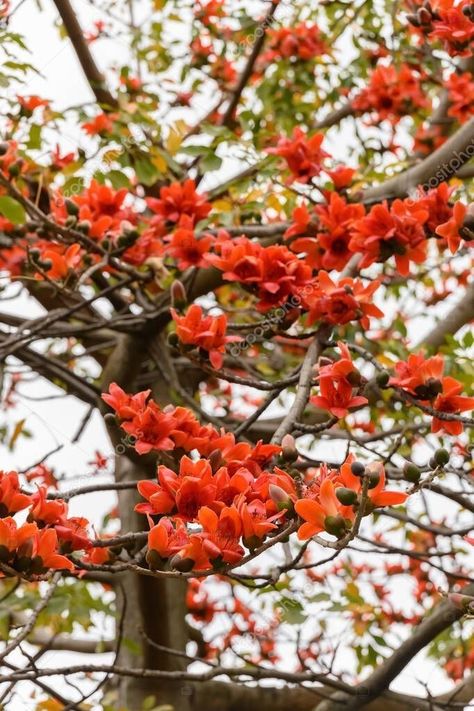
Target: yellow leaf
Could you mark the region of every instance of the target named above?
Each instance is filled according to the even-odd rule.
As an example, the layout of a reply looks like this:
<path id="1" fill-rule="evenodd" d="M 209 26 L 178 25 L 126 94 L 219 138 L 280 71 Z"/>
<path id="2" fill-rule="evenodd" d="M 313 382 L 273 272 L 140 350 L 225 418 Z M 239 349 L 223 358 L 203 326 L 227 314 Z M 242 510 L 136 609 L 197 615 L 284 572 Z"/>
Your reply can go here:
<path id="1" fill-rule="evenodd" d="M 21 434 L 23 430 L 25 422 L 25 419 L 20 419 L 16 424 L 11 437 L 8 445 L 11 450 L 14 446 L 18 438 Z"/>
<path id="2" fill-rule="evenodd" d="M 158 155 L 153 156 L 151 160 L 152 164 L 157 168 L 159 172 L 164 173 L 166 172 L 167 168 L 167 163 L 165 159 L 162 155 L 156 154 Z"/>
<path id="3" fill-rule="evenodd" d="M 178 120 L 170 129 L 168 136 L 164 143 L 166 149 L 172 156 L 176 153 L 181 145 L 184 137 L 188 129 L 186 122 L 182 120 Z"/>
<path id="4" fill-rule="evenodd" d="M 231 201 L 222 199 L 216 201 L 212 203 L 214 209 L 222 213 L 224 213 L 232 211 L 233 205 Z"/>

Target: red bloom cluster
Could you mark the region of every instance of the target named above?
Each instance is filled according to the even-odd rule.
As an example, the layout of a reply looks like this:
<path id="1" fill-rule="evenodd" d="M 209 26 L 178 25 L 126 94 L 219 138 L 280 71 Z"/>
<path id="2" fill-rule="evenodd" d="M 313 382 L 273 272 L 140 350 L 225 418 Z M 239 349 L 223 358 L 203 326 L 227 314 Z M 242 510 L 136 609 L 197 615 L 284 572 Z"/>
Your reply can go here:
<path id="1" fill-rule="evenodd" d="M 432 23 L 425 26 L 429 31 L 429 39 L 436 39 L 441 41 L 445 50 L 452 56 L 463 56 L 467 57 L 472 55 L 472 42 L 474 39 L 474 24 L 472 13 L 464 12 L 465 9 L 470 8 L 471 4 L 470 0 L 462 0 L 459 4 L 453 0 L 436 0 L 433 4 Z"/>
<path id="2" fill-rule="evenodd" d="M 187 179 L 183 184 L 176 182 L 168 186 L 161 188 L 159 198 L 147 198 L 147 205 L 155 214 L 159 216 L 167 223 L 179 223 L 183 215 L 187 216 L 192 219 L 193 225 L 207 217 L 213 206 L 207 200 L 206 195 L 196 193 L 195 182 L 191 179 Z"/>
<path id="3" fill-rule="evenodd" d="M 142 454 L 154 449 L 179 448 L 185 452 L 198 451 L 200 459 L 181 456 L 178 472 L 163 465 L 158 466 L 157 481 L 144 480 L 138 483 L 138 490 L 146 501 L 137 505 L 135 510 L 148 516 L 151 528 L 149 535 L 147 560 L 151 568 L 159 567 L 165 559 L 170 559 L 171 566 L 183 572 L 218 567 L 224 563 L 234 564 L 242 559 L 246 548 L 252 550 L 259 547 L 266 537 L 294 515 L 294 505 L 298 498 L 295 482 L 290 474 L 270 462 L 279 453 L 285 462 L 285 452 L 292 442 L 283 441 L 282 446 L 258 444 L 254 446 L 246 442 L 236 443 L 233 433 L 219 432 L 209 425 L 203 428 L 190 410 L 180 407 L 163 411 L 149 397 L 149 390 L 129 396 L 113 383 L 109 394 L 102 396 L 122 421 L 121 426 L 128 432 L 136 432 L 135 448 Z M 321 366 L 320 379 L 331 377 L 349 381 L 357 373 L 347 349 L 340 343 L 342 358 L 336 363 Z M 376 473 L 379 478 L 372 484 L 370 502 L 372 507 L 399 503 L 407 497 L 403 494 L 384 493 L 384 473 L 379 467 Z M 332 474 L 335 484 L 352 489 L 356 494 L 350 506 L 343 507 L 344 520 L 353 521 L 352 507 L 361 488 L 360 480 L 342 468 L 340 475 Z M 321 478 L 305 486 L 303 498 L 315 500 L 319 497 Z M 147 432 L 140 428 L 149 411 Z M 338 512 L 327 512 L 326 516 L 339 515 L 341 504 L 337 502 Z M 325 527 L 334 534 L 335 528 Z M 157 524 L 152 517 L 159 517 Z"/>
<path id="4" fill-rule="evenodd" d="M 338 361 L 319 367 L 319 379 L 320 395 L 312 397 L 310 401 L 316 407 L 326 410 L 336 417 L 342 418 L 348 415 L 350 409 L 368 404 L 368 399 L 360 395 L 354 394 L 354 384 L 359 385 L 361 381 L 359 372 L 355 367 L 348 348 L 344 343 L 339 342 L 338 347 L 341 353 L 341 357 Z"/>
<path id="5" fill-rule="evenodd" d="M 8 473 L 0 472 L 0 561 L 20 573 L 31 575 L 43 574 L 49 568 L 74 570 L 74 563 L 61 554 L 89 548 L 91 544 L 87 532 L 88 521 L 83 518 L 68 518 L 68 504 L 60 499 L 47 499 L 46 486 L 39 487 L 36 493 L 29 495 L 21 492 L 17 473 L 12 471 Z M 26 523 L 19 527 L 12 515 L 30 508 Z"/>
<path id="6" fill-rule="evenodd" d="M 331 192 L 327 206 L 319 206 L 315 207 L 315 213 L 319 219 L 315 237 L 302 237 L 292 242 L 291 250 L 297 253 L 306 253 L 305 261 L 313 268 L 328 270 L 334 269 L 342 270 L 350 259 L 352 251 L 349 247 L 352 228 L 355 222 L 364 216 L 365 212 L 363 205 L 359 204 L 349 203 L 335 192 Z M 294 224 L 286 231 L 286 237 L 307 232 L 311 224 L 311 216 L 306 207 L 299 207 L 293 213 Z"/>
<path id="7" fill-rule="evenodd" d="M 112 133 L 114 126 L 114 121 L 117 117 L 117 114 L 101 113 L 82 125 L 83 130 L 89 135 L 98 135 L 100 136 Z"/>
<path id="8" fill-rule="evenodd" d="M 425 359 L 424 352 L 409 355 L 407 362 L 400 362 L 395 365 L 396 375 L 390 379 L 390 384 L 404 390 L 420 400 L 421 404 L 428 405 L 438 412 L 448 414 L 456 414 L 474 409 L 474 397 L 467 397 L 459 395 L 463 389 L 462 383 L 449 376 L 443 377 L 444 369 L 444 356 L 438 355 Z M 432 422 L 432 432 L 443 431 L 453 435 L 459 435 L 463 430 L 463 424 L 455 420 L 444 420 L 434 416 Z"/>
<path id="9" fill-rule="evenodd" d="M 324 138 L 323 134 L 318 133 L 309 138 L 300 128 L 296 127 L 293 131 L 292 138 L 281 136 L 276 147 L 267 149 L 268 153 L 279 156 L 284 158 L 292 175 L 286 182 L 290 184 L 296 181 L 302 183 L 308 183 L 313 177 L 318 176 L 323 168 L 323 162 L 325 158 L 329 156 L 321 147 Z"/>
<path id="10" fill-rule="evenodd" d="M 321 31 L 317 24 L 309 22 L 302 22 L 292 27 L 283 27 L 275 29 L 271 29 L 267 32 L 268 42 L 268 49 L 262 56 L 262 62 L 266 64 L 283 59 L 298 59 L 307 61 L 328 53 L 328 48 L 322 37 Z"/>
<path id="11" fill-rule="evenodd" d="M 320 271 L 310 289 L 306 289 L 303 298 L 303 306 L 309 310 L 308 323 L 311 324 L 317 321 L 323 321 L 330 324 L 337 324 L 342 325 L 354 320 L 359 320 L 363 329 L 368 329 L 370 325 L 369 316 L 378 317 L 383 316 L 383 312 L 373 303 L 373 295 L 380 285 L 379 281 L 375 280 L 364 286 L 363 282 L 348 277 L 340 279 L 336 284 L 325 271 Z"/>
<path id="12" fill-rule="evenodd" d="M 216 316 L 209 315 L 204 317 L 200 306 L 192 304 L 184 316 L 179 316 L 175 309 L 170 309 L 176 325 L 176 332 L 180 342 L 187 346 L 195 346 L 207 352 L 211 363 L 215 369 L 220 369 L 222 365 L 226 344 L 240 340 L 239 336 L 226 336 L 227 316 L 223 314 Z"/>
<path id="13" fill-rule="evenodd" d="M 293 294 L 298 295 L 305 286 L 310 282 L 312 274 L 310 266 L 295 257 L 285 246 L 275 245 L 264 247 L 259 243 L 250 241 L 245 236 L 235 239 L 222 239 L 215 243 L 216 254 L 208 255 L 208 261 L 223 272 L 223 277 L 228 281 L 237 282 L 245 288 L 255 292 L 260 300 L 257 307 L 260 311 L 265 311 L 274 306 L 282 304 Z"/>
<path id="14" fill-rule="evenodd" d="M 448 91 L 450 105 L 448 111 L 448 115 L 453 116 L 461 123 L 465 122 L 474 115 L 474 86 L 473 75 L 469 72 L 458 74 L 454 71 L 448 78 L 446 82 L 446 87 Z"/>
<path id="15" fill-rule="evenodd" d="M 392 65 L 378 65 L 371 74 L 368 86 L 355 96 L 352 102 L 353 110 L 360 112 L 370 112 L 375 114 L 374 122 L 378 122 L 386 119 L 394 125 L 404 116 L 411 113 L 416 109 L 427 107 L 429 103 L 421 87 L 421 77 L 419 73 L 410 68 L 407 64 L 402 64 L 399 69 Z"/>
<path id="16" fill-rule="evenodd" d="M 20 573 L 25 573 L 29 575 L 36 575 L 45 573 L 49 569 L 55 569 L 74 570 L 74 564 L 66 557 L 58 553 L 58 538 L 55 528 L 39 529 L 36 523 L 25 523 L 19 527 L 12 517 L 0 519 L 0 561 Z"/>
<path id="17" fill-rule="evenodd" d="M 305 521 L 298 530 L 298 537 L 303 540 L 308 539 L 320 532 L 326 531 L 341 538 L 350 528 L 355 517 L 360 500 L 362 487 L 362 477 L 354 475 L 351 468 L 355 458 L 351 454 L 339 470 L 330 470 L 324 465 L 316 471 L 315 475 L 306 481 L 303 490 L 303 498 L 295 502 L 295 509 L 299 516 Z M 368 500 L 365 506 L 365 515 L 370 514 L 375 508 L 402 504 L 407 498 L 406 493 L 385 490 L 385 473 L 382 463 L 373 463 L 366 467 L 364 476 L 371 476 L 371 485 L 368 491 Z"/>
<path id="18" fill-rule="evenodd" d="M 102 185 L 93 179 L 88 187 L 79 194 L 71 197 L 71 201 L 77 205 L 78 209 L 77 219 L 88 224 L 88 233 L 92 238 L 101 239 L 107 235 L 115 236 L 122 233 L 123 223 L 135 224 L 137 220 L 137 214 L 132 208 L 124 205 L 128 192 L 126 188 L 115 190 L 106 185 Z M 65 200 L 59 193 L 52 202 L 51 209 L 54 219 L 60 224 L 64 224 L 68 216 Z"/>
<path id="19" fill-rule="evenodd" d="M 350 249 L 363 255 L 359 265 L 362 269 L 377 261 L 385 261 L 393 254 L 399 273 L 405 276 L 409 274 L 409 262 L 422 263 L 426 260 L 426 236 L 423 225 L 428 220 L 429 214 L 423 207 L 420 201 L 414 202 L 410 199 L 404 200 L 395 200 L 389 208 L 386 202 L 374 206 L 367 215 L 354 224 L 352 237 L 350 243 Z"/>

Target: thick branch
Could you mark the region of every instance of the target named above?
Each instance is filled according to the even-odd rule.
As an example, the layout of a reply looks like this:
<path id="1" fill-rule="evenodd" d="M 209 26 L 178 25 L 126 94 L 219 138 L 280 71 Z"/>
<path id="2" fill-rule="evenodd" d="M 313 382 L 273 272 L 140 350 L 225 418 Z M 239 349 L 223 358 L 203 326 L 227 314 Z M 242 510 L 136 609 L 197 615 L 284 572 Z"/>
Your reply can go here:
<path id="1" fill-rule="evenodd" d="M 113 107 L 117 107 L 117 101 L 107 88 L 105 84 L 105 78 L 98 68 L 92 55 L 74 11 L 69 0 L 53 0 L 65 27 L 83 71 L 98 103 L 106 106 Z"/>
<path id="2" fill-rule="evenodd" d="M 444 344 L 446 335 L 454 335 L 457 331 L 474 318 L 474 280 L 468 286 L 464 295 L 460 301 L 448 312 L 433 329 L 422 341 L 419 345 L 438 347 Z"/>
<path id="3" fill-rule="evenodd" d="M 450 601 L 446 600 L 437 607 L 434 612 L 424 619 L 419 626 L 414 629 L 413 634 L 398 647 L 387 660 L 375 670 L 369 678 L 357 687 L 359 694 L 352 696 L 344 692 L 338 692 L 330 699 L 319 704 L 316 711 L 354 711 L 361 708 L 381 695 L 414 657 L 443 631 L 464 615 L 462 609 L 456 606 Z M 463 589 L 466 594 L 472 594 L 474 590 L 474 583 Z"/>

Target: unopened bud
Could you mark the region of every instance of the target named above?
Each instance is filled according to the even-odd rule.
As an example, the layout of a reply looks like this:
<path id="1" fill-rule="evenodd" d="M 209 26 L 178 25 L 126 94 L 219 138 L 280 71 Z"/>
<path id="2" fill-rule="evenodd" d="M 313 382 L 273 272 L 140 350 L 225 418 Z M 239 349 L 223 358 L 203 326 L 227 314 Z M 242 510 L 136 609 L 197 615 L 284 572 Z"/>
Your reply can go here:
<path id="1" fill-rule="evenodd" d="M 353 490 L 349 488 L 342 487 L 338 487 L 335 492 L 338 500 L 345 506 L 353 505 L 357 500 L 357 493 Z"/>
<path id="2" fill-rule="evenodd" d="M 298 453 L 296 449 L 294 437 L 290 434 L 286 434 L 283 438 L 281 443 L 282 449 L 281 455 L 283 460 L 288 462 L 292 462 L 296 461 L 298 457 Z"/>
<path id="3" fill-rule="evenodd" d="M 218 449 L 214 449 L 210 454 L 208 460 L 211 467 L 213 474 L 221 467 L 223 463 L 223 459 L 221 451 Z"/>
<path id="4" fill-rule="evenodd" d="M 345 519 L 340 515 L 335 516 L 329 516 L 325 518 L 324 523 L 324 527 L 327 532 L 339 538 L 343 536 L 345 532 L 346 528 L 346 524 Z"/>
<path id="5" fill-rule="evenodd" d="M 170 560 L 170 567 L 175 570 L 179 572 L 186 573 L 191 571 L 196 561 L 188 557 L 183 557 L 177 554 Z"/>
<path id="6" fill-rule="evenodd" d="M 175 280 L 171 286 L 171 303 L 173 307 L 179 311 L 187 304 L 187 297 L 185 288 L 181 281 Z"/>
<path id="7" fill-rule="evenodd" d="M 71 200 L 67 198 L 66 197 L 65 203 L 65 207 L 67 212 L 69 216 L 78 216 L 79 212 L 79 207 L 76 203 Z"/>

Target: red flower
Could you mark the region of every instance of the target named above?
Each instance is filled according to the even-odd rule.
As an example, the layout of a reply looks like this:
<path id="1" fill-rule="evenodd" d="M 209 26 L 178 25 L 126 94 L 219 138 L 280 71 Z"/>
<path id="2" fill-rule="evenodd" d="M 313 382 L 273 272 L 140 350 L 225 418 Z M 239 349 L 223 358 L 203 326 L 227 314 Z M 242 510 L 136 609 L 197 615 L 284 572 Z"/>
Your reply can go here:
<path id="1" fill-rule="evenodd" d="M 316 134 L 309 138 L 300 128 L 296 127 L 293 131 L 292 139 L 282 136 L 279 140 L 276 147 L 267 149 L 268 153 L 283 157 L 286 161 L 292 175 L 287 182 L 290 183 L 297 181 L 303 183 L 307 183 L 314 177 L 320 174 L 324 158 L 328 157 L 327 153 L 321 149 L 321 145 L 324 139 L 324 134 Z"/>
<path id="2" fill-rule="evenodd" d="M 114 125 L 113 121 L 117 118 L 116 114 L 111 114 L 101 113 L 89 121 L 83 124 L 82 127 L 87 134 L 91 135 L 103 135 L 111 133 L 113 131 Z"/>
<path id="3" fill-rule="evenodd" d="M 293 242 L 292 247 L 293 251 L 309 251 L 307 260 L 313 268 L 329 270 L 333 269 L 342 270 L 352 255 L 349 245 L 351 234 L 350 230 L 355 221 L 363 217 L 365 210 L 363 205 L 347 203 L 345 199 L 341 197 L 333 191 L 330 195 L 328 206 L 317 206 L 315 210 L 318 216 L 324 231 L 318 232 L 315 239 L 300 239 Z"/>
<path id="4" fill-rule="evenodd" d="M 404 116 L 411 113 L 418 108 L 423 108 L 429 105 L 420 85 L 421 77 L 406 64 L 401 64 L 399 71 L 392 65 L 388 66 L 378 65 L 371 74 L 368 86 L 359 93 L 352 101 L 353 108 L 357 111 L 368 111 L 375 112 L 374 122 L 386 119 L 395 125 Z"/>
<path id="5" fill-rule="evenodd" d="M 151 390 L 142 391 L 132 396 L 127 394 L 115 383 L 111 383 L 109 387 L 109 393 L 102 394 L 102 399 L 116 412 L 117 416 L 123 419 L 133 419 L 139 411 L 143 409 L 150 394 Z"/>
<path id="6" fill-rule="evenodd" d="M 62 500 L 48 500 L 46 488 L 43 486 L 38 488 L 38 491 L 32 495 L 31 500 L 33 504 L 28 519 L 36 521 L 44 525 L 53 525 L 58 523 L 67 517 L 68 508 L 66 502 Z"/>
<path id="7" fill-rule="evenodd" d="M 383 316 L 383 312 L 373 303 L 373 295 L 380 285 L 380 281 L 374 280 L 366 286 L 359 280 L 354 280 L 350 278 L 343 278 L 337 283 L 333 281 L 325 271 L 320 271 L 312 289 L 303 295 L 304 306 L 309 310 L 308 321 L 311 324 L 318 320 L 322 320 L 328 323 L 342 325 L 353 320 L 360 320 L 361 325 L 364 329 L 368 329 L 370 324 L 369 320 L 370 316 L 378 317 Z"/>
<path id="8" fill-rule="evenodd" d="M 293 221 L 292 225 L 288 228 L 284 234 L 284 238 L 288 239 L 295 236 L 304 235 L 313 231 L 311 228 L 315 226 L 312 223 L 313 218 L 306 205 L 302 205 L 295 208 L 292 214 Z"/>
<path id="9" fill-rule="evenodd" d="M 36 108 L 49 106 L 49 101 L 41 98 L 35 95 L 29 96 L 17 96 L 18 103 L 27 115 L 31 115 Z"/>
<path id="10" fill-rule="evenodd" d="M 459 395 L 462 391 L 463 387 L 461 383 L 452 377 L 444 377 L 442 380 L 442 391 L 438 396 L 433 404 L 433 408 L 440 412 L 452 414 L 457 414 L 474 409 L 474 397 L 467 397 Z M 432 422 L 432 432 L 444 431 L 455 436 L 461 434 L 463 430 L 463 426 L 462 422 L 451 420 L 442 420 L 434 416 Z"/>
<path id="11" fill-rule="evenodd" d="M 75 157 L 75 153 L 73 152 L 61 155 L 60 149 L 57 143 L 55 149 L 51 154 L 52 163 L 52 167 L 57 170 L 61 170 L 74 161 Z"/>
<path id="12" fill-rule="evenodd" d="M 242 526 L 241 520 L 237 509 L 233 507 L 226 507 L 221 510 L 219 516 L 211 509 L 207 507 L 202 507 L 199 512 L 198 518 L 203 528 L 203 532 L 201 536 L 203 540 L 203 547 L 211 561 L 217 560 L 221 560 L 226 563 L 233 564 L 237 563 L 243 557 L 244 551 L 238 542 L 241 534 Z"/>
<path id="13" fill-rule="evenodd" d="M 30 505 L 32 499 L 28 495 L 21 493 L 18 478 L 18 474 L 13 471 L 7 472 L 0 471 L 0 518 L 12 514 L 24 509 Z"/>
<path id="14" fill-rule="evenodd" d="M 336 190 L 340 190 L 347 187 L 351 185 L 354 174 L 357 172 L 355 169 L 345 166 L 339 166 L 331 170 L 326 170 L 332 181 Z"/>
<path id="15" fill-rule="evenodd" d="M 423 352 L 416 354 L 411 354 L 408 358 L 407 362 L 399 362 L 395 365 L 396 375 L 390 379 L 390 385 L 402 388 L 411 393 L 422 400 L 431 400 L 438 394 L 442 388 L 441 381 L 444 369 L 444 357 L 440 354 L 427 359 L 426 360 Z"/>
<path id="16" fill-rule="evenodd" d="M 448 115 L 458 119 L 460 123 L 466 122 L 474 113 L 474 83 L 471 73 L 467 72 L 460 74 L 453 72 L 448 78 L 445 84 L 448 91 L 450 105 L 448 109 Z"/>
<path id="17" fill-rule="evenodd" d="M 332 377 L 321 377 L 319 381 L 321 395 L 311 397 L 310 401 L 314 406 L 328 411 L 336 417 L 341 418 L 347 416 L 350 408 L 359 407 L 368 404 L 368 399 L 362 396 L 353 396 L 353 386 L 345 379 L 334 381 Z"/>
<path id="18" fill-rule="evenodd" d="M 403 504 L 408 497 L 407 493 L 385 490 L 385 485 L 386 479 L 384 467 L 381 463 L 376 462 L 368 465 L 366 469 L 368 475 L 377 475 L 379 478 L 377 484 L 368 490 L 368 497 L 373 507 L 380 507 L 398 505 Z M 362 490 L 362 478 L 354 475 L 351 470 L 351 465 L 355 458 L 351 454 L 342 465 L 338 479 L 338 483 L 358 493 Z"/>
<path id="19" fill-rule="evenodd" d="M 319 492 L 318 501 L 311 499 L 301 499 L 295 502 L 295 509 L 298 514 L 305 522 L 298 528 L 298 538 L 301 540 L 307 540 L 322 531 L 326 530 L 327 521 L 328 517 L 334 518 L 340 516 L 343 507 L 336 497 L 335 492 L 334 483 L 327 477 L 321 484 Z"/>
<path id="20" fill-rule="evenodd" d="M 226 336 L 227 322 L 227 318 L 225 313 L 215 317 L 209 315 L 204 317 L 200 306 L 193 304 L 189 308 L 185 316 L 179 316 L 175 310 L 171 309 L 172 316 L 176 324 L 176 332 L 180 341 L 186 345 L 192 345 L 200 348 L 208 352 L 210 361 L 214 368 L 219 369 L 222 367 L 226 344 L 230 342 L 241 340 L 236 336 Z"/>
<path id="21" fill-rule="evenodd" d="M 244 542 L 247 547 L 253 548 L 259 545 L 268 532 L 277 528 L 274 520 L 279 520 L 285 512 L 282 512 L 269 518 L 267 514 L 265 503 L 257 499 L 247 503 L 242 495 L 237 500 L 235 505 L 241 517 L 243 538 Z"/>
<path id="22" fill-rule="evenodd" d="M 202 459 L 194 462 L 184 455 L 180 461 L 179 475 L 161 464 L 158 468 L 158 484 L 149 480 L 140 481 L 137 486 L 139 492 L 148 500 L 148 504 L 138 504 L 134 509 L 140 513 L 167 514 L 176 511 L 184 521 L 191 521 L 195 520 L 201 507 L 215 505 L 217 487 L 209 461 Z"/>
<path id="23" fill-rule="evenodd" d="M 189 539 L 185 525 L 182 520 L 177 519 L 174 526 L 172 521 L 165 517 L 160 519 L 157 525 L 153 526 L 149 532 L 148 537 L 148 549 L 157 552 L 161 558 L 165 559 L 177 553 L 187 544 Z"/>
<path id="24" fill-rule="evenodd" d="M 197 239 L 194 232 L 192 218 L 186 215 L 183 215 L 176 230 L 173 233 L 169 245 L 165 248 L 165 253 L 177 260 L 177 265 L 179 269 L 184 270 L 191 266 L 204 267 L 208 264 L 206 256 L 214 241 L 213 236 L 207 235 Z"/>
<path id="25" fill-rule="evenodd" d="M 426 258 L 426 236 L 423 226 L 428 218 L 428 212 L 418 203 L 414 204 L 410 201 L 395 200 L 389 209 L 386 202 L 374 206 L 367 215 L 355 223 L 349 247 L 353 252 L 361 252 L 363 257 L 359 264 L 360 268 L 369 266 L 376 261 L 384 261 L 393 255 L 399 272 L 404 276 L 409 275 L 409 262 L 423 263 Z"/>
<path id="26" fill-rule="evenodd" d="M 147 206 L 155 213 L 170 222 L 179 223 L 182 216 L 186 215 L 192 218 L 193 225 L 206 218 L 212 208 L 211 204 L 207 202 L 205 195 L 201 195 L 196 192 L 195 184 L 192 179 L 188 179 L 182 184 L 176 182 L 160 189 L 160 198 L 147 198 Z"/>
<path id="27" fill-rule="evenodd" d="M 464 6 L 468 4 L 463 2 L 454 7 L 452 1 L 448 0 L 447 2 L 440 2 L 437 12 L 437 17 L 433 21 L 432 25 L 433 29 L 429 36 L 430 39 L 439 39 L 442 43 L 445 50 L 452 56 L 471 56 L 470 45 L 474 37 L 474 23 L 462 11 Z"/>
<path id="28" fill-rule="evenodd" d="M 297 58 L 306 61 L 313 59 L 328 52 L 328 48 L 321 35 L 321 31 L 317 24 L 309 22 L 302 22 L 292 27 L 282 27 L 278 29 L 271 29 L 267 32 L 269 49 L 262 57 L 262 63 L 268 63 L 284 59 Z"/>
<path id="29" fill-rule="evenodd" d="M 170 436 L 176 425 L 176 421 L 172 414 L 164 412 L 151 400 L 144 409 L 137 411 L 136 415 L 132 419 L 122 423 L 122 428 L 133 438 L 135 450 L 140 454 L 146 454 L 153 450 L 171 450 L 176 446 Z"/>
<path id="30" fill-rule="evenodd" d="M 6 552 L 8 563 L 15 568 L 19 562 L 21 571 L 32 573 L 42 573 L 48 569 L 61 569 L 74 570 L 74 565 L 70 560 L 58 553 L 58 541 L 56 531 L 51 528 L 38 530 L 36 523 L 26 523 L 18 528 L 16 521 L 12 518 L 0 519 L 0 545 Z"/>
<path id="31" fill-rule="evenodd" d="M 44 269 L 45 274 L 52 280 L 64 280 L 70 272 L 75 270 L 81 262 L 82 256 L 82 251 L 79 244 L 74 243 L 65 249 L 63 245 L 52 245 L 41 253 L 41 261 L 50 262 L 51 266 Z M 34 277 L 40 280 L 44 278 L 42 272 L 37 272 Z"/>
<path id="32" fill-rule="evenodd" d="M 456 253 L 462 238 L 461 232 L 467 212 L 467 206 L 460 202 L 457 202 L 454 207 L 453 212 L 453 216 L 446 223 L 439 225 L 436 229 L 436 234 L 446 239 L 451 253 Z"/>

